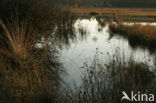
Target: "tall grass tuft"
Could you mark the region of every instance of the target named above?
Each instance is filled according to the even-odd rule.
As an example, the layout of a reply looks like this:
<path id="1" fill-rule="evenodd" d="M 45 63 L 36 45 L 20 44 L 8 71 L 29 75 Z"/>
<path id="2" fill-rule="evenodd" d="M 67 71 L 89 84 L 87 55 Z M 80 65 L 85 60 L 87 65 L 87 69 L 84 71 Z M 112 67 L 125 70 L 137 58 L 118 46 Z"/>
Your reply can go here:
<path id="1" fill-rule="evenodd" d="M 1 19 L 0 22 L 0 26 L 2 30 L 1 31 L 0 35 L 1 35 L 0 39 L 1 39 L 0 43 L 1 47 L 0 52 L 6 55 L 11 56 L 15 56 L 24 57 L 24 58 L 28 57 L 29 50 L 30 51 L 33 47 L 35 42 L 34 39 L 35 35 L 35 31 L 33 25 L 29 19 L 26 19 L 22 21 L 19 21 L 18 18 L 14 18 L 11 22 L 10 24 L 8 21 L 8 24 L 4 24 L 4 23 Z"/>
<path id="2" fill-rule="evenodd" d="M 69 44 L 69 39 L 71 40 L 76 39 L 73 37 L 75 37 L 74 33 L 73 24 L 75 20 L 75 16 L 71 12 L 70 8 L 63 7 L 62 5 L 59 5 L 57 1 L 53 0 L 12 0 L 1 0 L 0 3 L 0 17 L 4 23 L 5 25 L 8 21 L 10 22 L 12 21 L 12 17 L 13 15 L 17 15 L 18 16 L 18 20 L 22 22 L 23 18 L 30 18 L 34 27 L 36 28 L 34 28 L 37 32 L 35 38 L 35 39 L 39 41 L 43 38 L 45 38 L 49 41 L 49 37 L 53 38 L 55 42 L 58 40 L 60 42 L 55 43 L 57 44 L 62 42 L 62 44 Z M 54 37 L 51 37 L 52 36 Z"/>
<path id="3" fill-rule="evenodd" d="M 36 31 L 30 19 L 23 19 L 23 21 L 19 20 L 17 17 L 12 19 L 12 22 L 8 22 L 6 25 L 1 19 L 0 24 L 1 28 L 0 39 L 1 39 L 0 44 L 1 47 L 0 52 L 0 76 L 1 74 L 0 83 L 0 102 L 3 103 L 44 103 L 44 102 L 48 103 L 52 103 L 57 101 L 57 90 L 59 86 L 59 79 L 60 81 L 59 75 L 61 71 L 61 66 L 58 60 L 57 54 L 57 50 L 54 48 L 47 46 L 49 45 L 44 45 L 44 47 L 40 48 L 34 45 L 38 42 L 35 38 L 36 34 Z"/>

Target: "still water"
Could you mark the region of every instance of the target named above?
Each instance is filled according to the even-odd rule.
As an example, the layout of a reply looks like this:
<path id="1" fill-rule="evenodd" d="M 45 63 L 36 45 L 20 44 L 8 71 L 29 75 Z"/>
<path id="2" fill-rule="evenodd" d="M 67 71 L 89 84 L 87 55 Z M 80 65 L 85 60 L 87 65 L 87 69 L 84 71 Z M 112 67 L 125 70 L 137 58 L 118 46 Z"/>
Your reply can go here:
<path id="1" fill-rule="evenodd" d="M 155 62 L 155 58 L 153 54 L 150 54 L 148 50 L 147 49 L 139 48 L 132 49 L 127 40 L 119 36 L 115 36 L 112 38 L 111 39 L 108 30 L 110 29 L 108 28 L 109 24 L 105 24 L 107 25 L 105 27 L 101 27 L 98 22 L 95 18 L 91 18 L 93 19 L 79 19 L 75 22 L 74 27 L 75 25 L 76 34 L 78 38 L 77 42 L 73 42 L 68 48 L 64 47 L 61 52 L 61 58 L 60 58 L 63 65 L 66 70 L 67 74 L 64 78 L 66 82 L 70 83 L 74 81 L 78 84 L 81 77 L 81 74 L 83 70 L 81 67 L 83 67 L 83 65 L 86 61 L 89 64 L 91 64 L 94 58 L 96 53 L 98 53 L 98 55 L 100 62 L 104 64 L 111 60 L 110 58 L 113 57 L 114 54 L 116 54 L 116 51 L 119 51 L 119 55 L 122 57 L 124 57 L 125 61 L 129 59 L 132 55 L 136 62 L 139 62 L 148 63 L 151 67 L 154 66 Z M 85 31 L 85 36 L 83 37 L 81 36 L 80 29 L 86 30 Z M 132 23 L 125 23 L 128 25 L 134 24 Z M 146 25 L 146 23 L 142 23 L 140 24 Z M 150 25 L 155 25 L 155 23 L 154 23 Z"/>

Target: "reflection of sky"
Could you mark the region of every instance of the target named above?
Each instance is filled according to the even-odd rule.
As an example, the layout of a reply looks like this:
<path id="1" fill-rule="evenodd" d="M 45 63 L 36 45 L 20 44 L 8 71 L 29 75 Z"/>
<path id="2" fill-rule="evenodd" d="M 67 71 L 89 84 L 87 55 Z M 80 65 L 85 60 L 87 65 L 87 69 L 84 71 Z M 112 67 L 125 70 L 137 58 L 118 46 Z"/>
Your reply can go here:
<path id="1" fill-rule="evenodd" d="M 131 49 L 129 45 L 127 40 L 125 40 L 120 37 L 114 37 L 110 40 L 108 40 L 109 36 L 108 32 L 108 26 L 107 24 L 105 28 L 102 28 L 102 31 L 99 32 L 98 30 L 99 26 L 97 21 L 95 20 L 97 19 L 84 19 L 82 20 L 77 20 L 77 22 L 75 24 L 75 28 L 77 32 L 77 35 L 79 35 L 78 30 L 79 27 L 85 28 L 88 34 L 86 39 L 85 40 L 81 40 L 79 39 L 77 43 L 73 43 L 68 49 L 66 48 L 64 48 L 61 52 L 61 58 L 60 58 L 65 68 L 67 69 L 67 73 L 70 74 L 64 79 L 67 79 L 67 81 L 75 80 L 76 81 L 80 79 L 80 67 L 82 67 L 84 62 L 88 61 L 90 64 L 93 59 L 98 47 L 99 54 L 99 58 L 102 62 L 104 64 L 107 60 L 107 62 L 110 60 L 108 55 L 108 51 L 111 58 L 115 53 L 116 50 L 118 49 L 120 53 L 118 54 L 122 57 L 126 57 L 124 58 L 126 59 L 130 58 L 131 55 L 133 55 L 136 62 L 145 62 L 149 60 L 147 59 L 151 59 L 151 62 L 148 63 L 151 65 L 153 65 L 152 58 L 152 56 L 150 56 L 147 50 L 138 49 L 134 50 Z M 95 39 L 97 40 L 94 40 Z"/>

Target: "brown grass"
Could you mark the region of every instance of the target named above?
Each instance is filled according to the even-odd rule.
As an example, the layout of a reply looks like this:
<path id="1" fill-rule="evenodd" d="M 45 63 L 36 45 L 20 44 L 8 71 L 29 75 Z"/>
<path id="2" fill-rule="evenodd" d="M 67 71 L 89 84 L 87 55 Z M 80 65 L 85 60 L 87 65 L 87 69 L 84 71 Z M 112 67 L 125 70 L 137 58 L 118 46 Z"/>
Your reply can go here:
<path id="1" fill-rule="evenodd" d="M 0 35 L 1 35 L 1 47 L 0 52 L 5 54 L 6 55 L 11 56 L 15 55 L 13 56 L 18 56 L 26 58 L 28 56 L 28 52 L 32 47 L 34 45 L 34 41 L 32 41 L 36 39 L 33 39 L 35 35 L 35 31 L 33 26 L 29 20 L 30 19 L 26 19 L 22 21 L 19 21 L 18 18 L 15 18 L 15 19 L 11 21 L 13 22 L 7 24 L 7 26 L 1 19 L 0 22 L 0 26 L 2 27 L 3 31 Z"/>
<path id="2" fill-rule="evenodd" d="M 38 42 L 37 41 L 36 37 L 35 39 L 36 31 L 33 24 L 32 23 L 31 19 L 26 18 L 22 18 L 24 19 L 19 21 L 18 16 L 16 16 L 12 18 L 11 22 L 4 23 L 1 19 L 0 21 L 0 25 L 1 29 L 0 36 L 0 47 L 1 45 L 0 54 L 0 76 L 1 74 L 0 83 L 0 103 L 45 103 L 43 102 L 50 103 L 55 102 L 57 99 L 57 88 L 59 84 L 59 72 L 61 68 L 61 67 L 58 61 L 57 62 L 57 57 L 55 57 L 56 51 L 46 45 L 44 47 L 40 48 L 39 48 L 34 45 Z"/>
<path id="3" fill-rule="evenodd" d="M 141 38 L 145 40 L 156 40 L 156 26 L 150 25 L 146 25 L 138 24 L 128 25 L 121 23 L 117 24 L 110 24 L 109 26 L 110 32 L 114 34 L 114 33 L 117 34 L 121 34 L 127 36 L 125 35 L 130 36 L 136 36 Z"/>
<path id="4" fill-rule="evenodd" d="M 74 39 L 73 30 L 73 23 L 74 21 L 70 12 L 69 9 L 63 8 L 60 6 L 55 6 L 51 0 L 38 0 L 40 1 L 34 0 L 12 0 L 14 1 L 6 0 L 2 0 L 0 3 L 0 36 L 0 103 L 56 103 L 58 95 L 57 96 L 60 80 L 60 75 L 62 70 L 62 66 L 58 60 L 58 54 L 59 43 L 68 43 L 69 39 Z M 42 47 L 40 48 L 35 45 L 38 43 L 42 43 Z M 46 39 L 42 42 L 41 39 Z"/>
<path id="5" fill-rule="evenodd" d="M 1 76 L 0 81 L 0 102 L 3 103 L 45 103 L 43 102 L 50 103 L 55 102 L 57 98 L 57 92 L 56 94 L 57 88 L 55 87 L 57 83 L 56 83 L 58 79 L 56 79 L 57 77 L 57 64 L 54 65 L 54 61 L 48 61 L 51 59 L 49 54 L 45 54 L 47 50 L 39 49 L 34 49 L 32 53 L 31 51 L 31 56 L 28 57 L 30 58 L 24 59 L 16 57 L 11 57 L 7 58 L 6 56 L 1 56 L 0 59 L 0 72 Z"/>
<path id="6" fill-rule="evenodd" d="M 142 14 L 151 15 L 156 15 L 156 11 L 154 10 L 144 10 L 134 9 L 136 10 L 132 9 L 117 9 L 119 8 L 115 9 L 109 9 L 105 8 L 97 9 L 93 9 L 91 8 L 87 9 L 73 8 L 72 11 L 76 13 L 88 13 L 92 12 L 105 13 L 119 13 L 124 14 L 122 13 L 127 14 L 133 14 L 144 15 Z"/>
<path id="7" fill-rule="evenodd" d="M 156 50 L 156 26 L 148 24 L 149 25 L 134 24 L 130 25 L 124 24 L 121 22 L 120 22 L 116 24 L 113 23 L 109 25 L 109 31 L 110 37 L 112 37 L 116 35 L 122 36 L 123 37 L 127 40 L 128 40 L 129 43 L 132 48 L 139 48 L 137 47 L 144 49 L 146 49 L 150 51 L 150 53 L 154 53 Z"/>

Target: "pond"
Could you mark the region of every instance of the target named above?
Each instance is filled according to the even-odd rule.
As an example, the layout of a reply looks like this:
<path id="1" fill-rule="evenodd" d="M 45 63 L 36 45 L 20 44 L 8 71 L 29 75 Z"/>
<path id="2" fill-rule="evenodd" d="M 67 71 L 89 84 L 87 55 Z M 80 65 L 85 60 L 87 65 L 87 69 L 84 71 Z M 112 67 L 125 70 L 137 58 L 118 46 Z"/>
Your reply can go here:
<path id="1" fill-rule="evenodd" d="M 68 48 L 64 47 L 61 51 L 61 57 L 60 59 L 63 65 L 66 70 L 68 75 L 65 76 L 64 79 L 66 82 L 71 83 L 74 81 L 79 84 L 80 83 L 81 75 L 83 68 L 82 68 L 85 62 L 86 62 L 89 64 L 91 64 L 94 59 L 96 54 L 98 54 L 98 59 L 99 57 L 100 62 L 104 64 L 111 60 L 111 56 L 112 58 L 116 53 L 118 50 L 120 56 L 123 57 L 124 60 L 128 60 L 132 55 L 136 63 L 137 62 L 147 63 L 152 67 L 153 67 L 155 63 L 155 59 L 154 54 L 155 53 L 151 54 L 148 49 L 140 48 L 134 48 L 136 49 L 130 47 L 128 40 L 127 40 L 120 36 L 115 36 L 111 38 L 108 31 L 110 29 L 108 28 L 109 24 L 105 24 L 107 25 L 105 27 L 101 27 L 98 22 L 95 18 L 90 18 L 92 19 L 79 19 L 75 22 L 74 26 L 76 31 L 76 34 L 78 38 L 77 42 L 72 42 Z M 81 35 L 80 29 L 82 29 L 85 31 L 85 35 L 83 38 Z M 132 23 L 126 23 L 129 25 L 134 24 Z M 141 24 L 145 25 L 148 23 L 142 23 Z M 154 23 L 151 25 L 155 25 Z"/>

